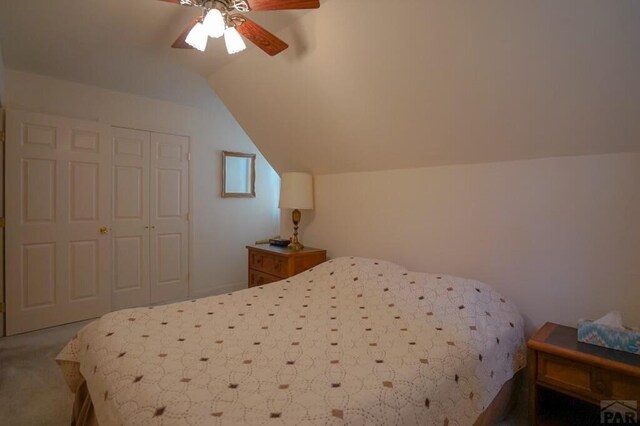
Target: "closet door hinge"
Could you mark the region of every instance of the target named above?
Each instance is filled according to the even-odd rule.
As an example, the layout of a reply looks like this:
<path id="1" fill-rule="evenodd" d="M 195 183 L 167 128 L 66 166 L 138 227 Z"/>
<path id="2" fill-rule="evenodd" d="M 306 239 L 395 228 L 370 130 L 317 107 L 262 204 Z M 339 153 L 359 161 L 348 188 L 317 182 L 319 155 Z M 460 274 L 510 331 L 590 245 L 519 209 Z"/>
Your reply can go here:
<path id="1" fill-rule="evenodd" d="M 5 306 L 4 302 L 0 302 L 0 313 L 4 313 L 5 311 Z"/>
<path id="2" fill-rule="evenodd" d="M 187 155 L 187 161 L 191 161 L 191 152 L 188 152 Z"/>
<path id="3" fill-rule="evenodd" d="M 0 228 L 5 228 L 6 225 L 6 221 L 4 217 L 0 217 Z"/>
<path id="4" fill-rule="evenodd" d="M 5 141 L 5 133 L 4 131 L 0 131 L 0 143 L 4 143 Z"/>

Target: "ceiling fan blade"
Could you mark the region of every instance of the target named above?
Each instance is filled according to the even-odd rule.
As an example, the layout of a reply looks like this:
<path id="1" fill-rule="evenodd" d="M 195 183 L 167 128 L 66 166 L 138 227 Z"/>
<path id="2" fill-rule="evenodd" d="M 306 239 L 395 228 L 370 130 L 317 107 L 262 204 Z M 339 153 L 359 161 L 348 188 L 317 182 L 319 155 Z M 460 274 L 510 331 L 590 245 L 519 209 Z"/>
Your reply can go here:
<path id="1" fill-rule="evenodd" d="M 319 0 L 245 0 L 249 6 L 250 11 L 263 11 L 276 10 L 299 9 L 310 9 L 319 8 L 320 4 Z"/>
<path id="2" fill-rule="evenodd" d="M 237 31 L 248 39 L 261 49 L 271 56 L 277 55 L 279 53 L 288 48 L 288 45 L 283 41 L 268 31 L 251 20 L 241 15 L 234 15 L 235 16 L 239 16 L 244 22 L 236 27 Z"/>
<path id="3" fill-rule="evenodd" d="M 162 1 L 170 3 L 179 4 L 177 5 L 181 4 L 180 1 L 180 0 L 159 0 Z"/>
<path id="4" fill-rule="evenodd" d="M 172 48 L 187 49 L 193 49 L 193 47 L 186 43 L 186 38 L 189 33 L 194 26 L 199 22 L 199 18 L 195 18 L 191 22 L 174 42 L 172 45 Z"/>

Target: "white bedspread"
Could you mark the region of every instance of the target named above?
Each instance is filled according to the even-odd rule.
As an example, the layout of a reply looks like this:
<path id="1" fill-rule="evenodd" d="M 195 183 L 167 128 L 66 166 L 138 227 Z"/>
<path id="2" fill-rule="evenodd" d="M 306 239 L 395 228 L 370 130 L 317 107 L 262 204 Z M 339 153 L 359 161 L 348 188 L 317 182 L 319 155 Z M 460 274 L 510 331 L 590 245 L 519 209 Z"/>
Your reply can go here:
<path id="1" fill-rule="evenodd" d="M 75 390 L 81 375 L 86 379 L 100 425 L 260 425 L 264 424 L 309 425 L 470 425 L 495 397 L 501 386 L 525 365 L 524 323 L 515 306 L 486 285 L 469 279 L 413 272 L 387 262 L 358 258 L 337 258 L 291 279 L 233 293 L 163 306 L 123 310 L 106 315 L 83 328 L 57 357 L 71 389 Z"/>

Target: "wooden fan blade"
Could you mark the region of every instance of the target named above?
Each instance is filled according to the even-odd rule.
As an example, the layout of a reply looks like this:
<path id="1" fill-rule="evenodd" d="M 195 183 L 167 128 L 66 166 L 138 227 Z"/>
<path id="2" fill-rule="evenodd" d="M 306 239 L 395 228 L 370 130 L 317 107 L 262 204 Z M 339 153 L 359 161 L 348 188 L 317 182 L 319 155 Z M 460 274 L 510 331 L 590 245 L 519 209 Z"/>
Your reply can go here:
<path id="1" fill-rule="evenodd" d="M 177 4 L 179 5 L 180 4 L 180 0 L 159 0 L 161 1 Z"/>
<path id="2" fill-rule="evenodd" d="M 236 27 L 237 31 L 248 39 L 261 49 L 271 56 L 273 56 L 288 48 L 288 45 L 283 41 L 265 29 L 249 19 L 241 15 L 233 15 L 235 16 L 240 16 L 245 21 Z"/>
<path id="3" fill-rule="evenodd" d="M 172 48 L 187 49 L 193 49 L 193 47 L 186 43 L 186 38 L 189 33 L 194 26 L 199 22 L 199 18 L 195 18 L 186 28 L 175 41 L 172 45 Z"/>
<path id="4" fill-rule="evenodd" d="M 250 11 L 264 11 L 275 10 L 298 9 L 310 9 L 319 8 L 320 6 L 319 0 L 246 0 L 248 5 L 249 5 Z"/>

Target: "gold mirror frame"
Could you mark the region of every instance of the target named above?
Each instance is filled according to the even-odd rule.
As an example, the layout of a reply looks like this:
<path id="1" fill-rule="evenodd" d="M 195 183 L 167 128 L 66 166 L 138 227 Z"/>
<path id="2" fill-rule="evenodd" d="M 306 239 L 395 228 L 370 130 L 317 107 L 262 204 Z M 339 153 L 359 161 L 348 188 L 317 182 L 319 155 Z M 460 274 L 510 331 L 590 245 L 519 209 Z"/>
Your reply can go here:
<path id="1" fill-rule="evenodd" d="M 224 198 L 256 198 L 255 181 L 256 176 L 255 169 L 256 154 L 243 153 L 227 151 L 222 151 L 222 187 L 221 196 Z M 226 166 L 228 157 L 237 158 L 244 158 L 249 159 L 251 164 L 250 167 L 250 192 L 226 192 L 227 184 L 227 175 Z"/>

